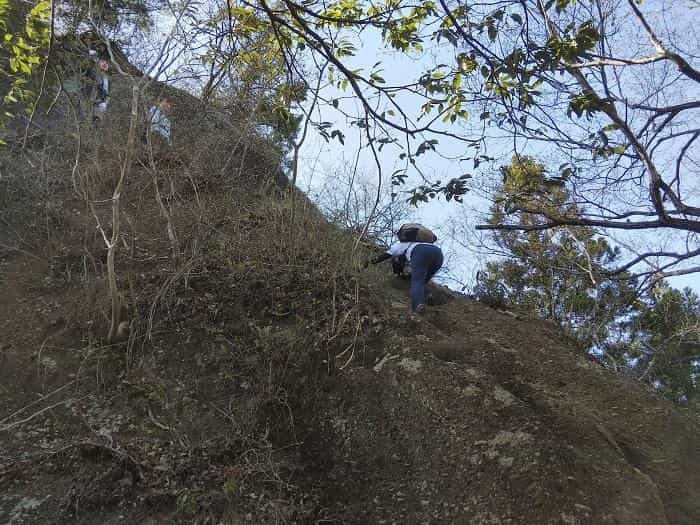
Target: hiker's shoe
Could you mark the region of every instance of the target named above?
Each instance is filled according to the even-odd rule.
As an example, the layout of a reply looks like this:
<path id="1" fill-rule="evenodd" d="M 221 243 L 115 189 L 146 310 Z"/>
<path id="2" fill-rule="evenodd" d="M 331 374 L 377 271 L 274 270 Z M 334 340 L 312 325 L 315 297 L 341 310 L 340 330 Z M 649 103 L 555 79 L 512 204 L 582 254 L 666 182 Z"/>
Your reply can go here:
<path id="1" fill-rule="evenodd" d="M 425 313 L 426 309 L 426 305 L 424 304 L 418 304 L 415 309 L 415 313 L 421 315 Z"/>

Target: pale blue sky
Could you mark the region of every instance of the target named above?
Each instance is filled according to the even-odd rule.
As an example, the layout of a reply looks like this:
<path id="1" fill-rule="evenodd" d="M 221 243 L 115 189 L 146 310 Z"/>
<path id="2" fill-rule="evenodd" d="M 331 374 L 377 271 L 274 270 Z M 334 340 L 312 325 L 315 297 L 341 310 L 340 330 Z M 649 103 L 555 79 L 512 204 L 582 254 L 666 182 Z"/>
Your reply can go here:
<path id="1" fill-rule="evenodd" d="M 342 130 L 346 137 L 344 147 L 334 140 L 327 144 L 315 131 L 311 130 L 302 150 L 299 187 L 312 192 L 323 184 L 326 177 L 344 164 L 350 164 L 354 161 L 362 130 L 348 125 L 343 116 L 329 106 L 322 106 L 316 114 L 317 118 L 335 123 L 334 128 Z M 465 199 L 465 204 L 447 203 L 442 199 L 421 205 L 417 211 L 418 218 L 437 231 L 444 241 L 443 248 L 451 261 L 450 270 L 466 282 L 482 262 L 485 258 L 476 251 L 456 246 L 444 237 L 457 218 L 472 226 L 481 222 L 480 218 L 488 208 L 488 202 L 478 196 L 481 181 L 476 177 L 474 191 Z M 421 56 L 409 57 L 384 50 L 377 36 L 365 32 L 357 42 L 358 52 L 349 67 L 364 67 L 367 72 L 375 62 L 382 62 L 378 67 L 388 84 L 415 81 L 426 66 L 438 62 L 453 62 L 455 50 L 451 48 L 429 49 Z M 431 179 L 445 180 L 466 173 L 476 173 L 471 162 L 456 160 L 465 155 L 466 149 L 463 144 L 440 138 L 439 155 L 431 151 L 421 158 L 424 172 Z M 640 235 L 631 235 L 621 232 L 612 232 L 611 244 L 632 243 L 638 250 L 661 244 L 667 248 L 674 245 L 677 235 L 667 230 L 659 230 Z M 496 160 L 493 164 L 482 166 L 482 173 L 509 162 L 512 154 L 512 141 L 491 137 L 486 141 L 487 153 Z M 359 116 L 360 108 L 350 91 L 344 92 L 328 86 L 322 91 L 326 99 L 338 98 L 340 109 Z M 404 162 L 398 160 L 398 150 L 387 146 L 379 155 L 386 180 L 394 170 L 405 166 Z M 368 149 L 364 149 L 359 156 L 358 170 L 376 179 L 377 171 L 373 157 Z M 700 275 L 673 277 L 670 281 L 676 287 L 689 286 L 700 292 Z M 546 152 L 538 150 L 537 145 L 527 145 L 527 151 L 547 163 Z M 412 108 L 417 104 L 411 97 L 403 96 L 398 99 L 403 107 Z M 659 11 L 658 24 L 668 24 L 669 11 Z M 413 172 L 404 190 L 420 182 L 420 178 Z M 659 7 L 667 6 L 667 1 L 655 0 L 644 4 Z M 685 20 L 691 31 L 695 31 L 695 25 Z M 474 108 L 474 121 L 478 121 L 478 108 Z M 414 149 L 422 140 L 417 140 L 413 142 Z M 364 135 L 361 142 L 366 145 Z"/>

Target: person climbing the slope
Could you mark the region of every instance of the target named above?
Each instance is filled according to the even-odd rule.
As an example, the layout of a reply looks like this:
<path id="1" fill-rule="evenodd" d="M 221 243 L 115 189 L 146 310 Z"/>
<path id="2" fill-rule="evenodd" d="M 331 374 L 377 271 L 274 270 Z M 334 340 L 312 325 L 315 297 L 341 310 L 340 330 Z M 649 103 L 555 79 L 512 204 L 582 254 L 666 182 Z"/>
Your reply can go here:
<path id="1" fill-rule="evenodd" d="M 94 61 L 94 65 L 87 67 L 84 76 L 83 94 L 87 102 L 90 106 L 92 119 L 95 123 L 104 121 L 108 107 L 110 94 L 110 78 L 109 80 L 110 66 L 107 57 L 103 56 L 98 56 L 96 51 L 90 49 L 89 54 L 90 58 Z"/>
<path id="2" fill-rule="evenodd" d="M 397 233 L 400 242 L 394 244 L 384 253 L 371 260 L 371 264 L 377 264 L 388 259 L 392 259 L 393 273 L 402 274 L 407 265 L 410 269 L 411 284 L 410 291 L 412 311 L 418 314 L 424 313 L 426 308 L 426 285 L 435 274 L 443 265 L 443 255 L 441 249 L 433 243 L 438 239 L 429 229 L 419 224 L 404 224 Z"/>
<path id="3" fill-rule="evenodd" d="M 110 84 L 109 75 L 110 71 L 109 62 L 104 58 L 100 58 L 97 63 L 96 76 L 96 90 L 93 117 L 94 122 L 100 122 L 104 121 L 108 107 L 110 92 Z"/>
<path id="4" fill-rule="evenodd" d="M 172 146 L 172 124 L 169 116 L 172 109 L 172 104 L 168 98 L 164 97 L 158 99 L 156 104 L 150 107 L 148 113 L 147 132 L 152 137 L 157 135 L 159 140 L 163 141 L 168 146 Z"/>

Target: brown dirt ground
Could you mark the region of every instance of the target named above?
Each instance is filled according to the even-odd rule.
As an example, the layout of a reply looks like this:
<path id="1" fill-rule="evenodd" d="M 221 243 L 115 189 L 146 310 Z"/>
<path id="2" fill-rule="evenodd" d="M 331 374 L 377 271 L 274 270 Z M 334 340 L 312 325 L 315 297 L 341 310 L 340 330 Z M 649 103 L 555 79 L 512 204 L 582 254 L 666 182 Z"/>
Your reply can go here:
<path id="1" fill-rule="evenodd" d="M 332 233 L 310 215 L 297 220 L 309 222 L 296 230 L 279 219 L 287 212 L 232 197 L 229 191 L 201 192 L 197 206 L 185 180 L 178 180 L 177 229 L 189 258 L 174 264 L 147 178 L 135 176 L 127 191 L 125 241 L 119 262 L 120 283 L 130 303 L 132 331 L 129 341 L 107 346 L 102 339 L 107 325 L 102 241 L 81 201 L 65 197 L 49 247 L 30 226 L 14 225 L 29 240 L 24 251 L 4 250 L 0 265 L 0 523 L 245 523 L 664 524 L 700 524 L 700 444 L 697 419 L 632 381 L 586 360 L 554 326 L 492 309 L 436 287 L 434 303 L 422 319 L 407 315 L 406 290 L 379 267 L 360 276 L 367 281 L 344 280 L 338 267 L 321 259 L 335 240 Z M 274 229 L 280 244 L 268 253 L 260 239 Z M 281 247 L 288 235 L 297 240 Z"/>

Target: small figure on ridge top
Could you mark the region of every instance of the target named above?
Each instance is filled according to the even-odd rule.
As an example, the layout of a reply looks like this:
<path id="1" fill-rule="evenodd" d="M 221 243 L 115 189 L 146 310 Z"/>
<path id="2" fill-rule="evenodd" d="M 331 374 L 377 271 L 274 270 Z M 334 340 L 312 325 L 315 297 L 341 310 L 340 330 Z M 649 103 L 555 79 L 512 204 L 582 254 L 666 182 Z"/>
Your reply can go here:
<path id="1" fill-rule="evenodd" d="M 89 109 L 93 122 L 100 122 L 104 121 L 108 107 L 110 92 L 110 78 L 109 80 L 110 68 L 109 59 L 103 55 L 98 55 L 95 50 L 90 49 L 89 54 L 90 58 L 94 63 L 86 68 L 83 78 L 83 86 L 82 91 L 86 102 L 90 105 Z"/>
<path id="2" fill-rule="evenodd" d="M 157 100 L 156 104 L 150 107 L 148 113 L 148 121 L 147 132 L 151 138 L 156 134 L 159 136 L 159 139 L 169 146 L 172 146 L 172 126 L 170 116 L 172 105 L 169 99 L 165 97 L 162 97 Z"/>

